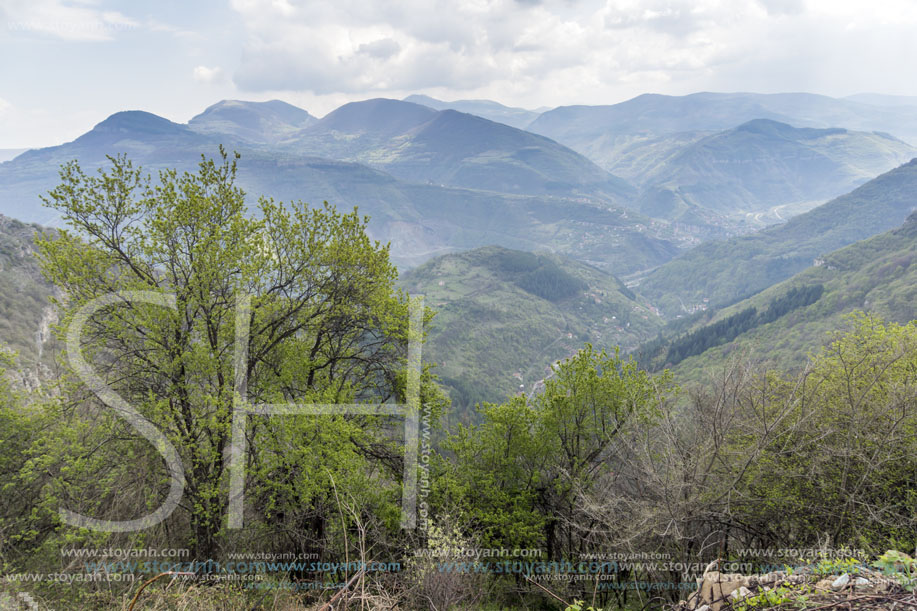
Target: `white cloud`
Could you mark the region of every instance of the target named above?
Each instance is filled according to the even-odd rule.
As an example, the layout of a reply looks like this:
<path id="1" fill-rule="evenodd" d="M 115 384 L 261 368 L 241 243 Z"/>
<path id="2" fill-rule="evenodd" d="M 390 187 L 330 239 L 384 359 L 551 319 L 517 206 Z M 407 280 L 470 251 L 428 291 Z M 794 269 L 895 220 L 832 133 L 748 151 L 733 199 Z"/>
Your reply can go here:
<path id="1" fill-rule="evenodd" d="M 4 0 L 0 5 L 0 11 L 5 19 L 7 28 L 11 33 L 36 33 L 69 41 L 100 41 L 112 39 L 116 32 L 137 28 L 137 22 L 119 12 L 98 9 L 95 2 L 58 0 Z"/>
<path id="2" fill-rule="evenodd" d="M 361 44 L 358 48 L 356 53 L 366 54 L 372 57 L 385 60 L 397 54 L 401 49 L 400 45 L 396 41 L 391 38 L 382 38 L 372 42 Z"/>
<path id="3" fill-rule="evenodd" d="M 193 71 L 193 76 L 196 82 L 207 84 L 211 84 L 223 81 L 225 76 L 221 67 L 209 67 L 201 65 L 194 68 Z"/>
<path id="4" fill-rule="evenodd" d="M 241 64 L 234 76 L 235 84 L 248 91 L 305 90 L 318 94 L 398 91 L 444 87 L 459 91 L 472 91 L 499 84 L 532 88 L 582 85 L 603 80 L 623 80 L 645 72 L 693 69 L 708 64 L 719 49 L 703 34 L 716 29 L 719 21 L 728 21 L 731 14 L 745 12 L 753 0 L 707 2 L 655 0 L 631 0 L 605 4 L 597 0 L 522 2 L 515 0 L 407 0 L 393 5 L 353 0 L 284 2 L 281 6 L 274 0 L 234 0 L 233 8 L 241 14 L 248 33 Z"/>
<path id="5" fill-rule="evenodd" d="M 895 89 L 877 85 L 894 70 L 881 70 L 893 56 L 899 67 L 917 61 L 917 41 L 909 34 L 917 20 L 917 6 L 907 0 L 889 0 L 889 6 L 867 8 L 852 0 L 403 0 L 395 3 L 367 0 L 231 0 L 246 30 L 241 63 L 232 74 L 234 84 L 248 92 L 286 91 L 317 96 L 399 95 L 413 90 L 450 96 L 484 96 L 524 105 L 613 102 L 647 91 L 678 94 L 701 90 L 810 90 L 843 96 L 864 89 Z"/>
<path id="6" fill-rule="evenodd" d="M 2 98 L 0 98 L 0 114 L 3 114 L 8 110 L 12 108 L 12 104 Z"/>

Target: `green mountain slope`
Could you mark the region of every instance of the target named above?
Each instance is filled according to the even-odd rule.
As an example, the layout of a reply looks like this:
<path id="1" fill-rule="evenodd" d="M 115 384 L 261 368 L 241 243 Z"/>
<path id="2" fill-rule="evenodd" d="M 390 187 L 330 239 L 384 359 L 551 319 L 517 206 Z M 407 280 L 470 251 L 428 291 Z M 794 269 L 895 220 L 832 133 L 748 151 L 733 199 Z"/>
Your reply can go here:
<path id="1" fill-rule="evenodd" d="M 440 100 L 424 95 L 409 95 L 404 101 L 423 105 L 438 110 L 450 109 L 465 113 L 472 114 L 497 122 L 521 129 L 524 129 L 539 116 L 540 112 L 515 107 L 511 107 L 489 100 L 460 100 L 449 102 Z"/>
<path id="2" fill-rule="evenodd" d="M 425 303 L 437 311 L 425 349 L 424 361 L 439 363 L 437 371 L 451 391 L 454 404 L 461 409 L 482 400 L 498 401 L 519 390 L 531 391 L 550 371 L 551 364 L 574 353 L 587 341 L 602 347 L 621 346 L 631 348 L 655 334 L 660 325 L 659 319 L 614 277 L 593 267 L 549 254 L 535 254 L 496 247 L 488 247 L 439 257 L 403 275 L 398 283 L 410 292 L 425 295 Z"/>
<path id="3" fill-rule="evenodd" d="M 795 128 L 787 124 L 759 118 L 729 130 L 716 133 L 686 144 L 673 155 L 664 156 L 655 167 L 646 167 L 638 180 L 646 191 L 641 199 L 641 212 L 674 220 L 684 209 L 697 206 L 725 215 L 762 215 L 777 206 L 775 221 L 781 218 L 780 209 L 790 205 L 827 200 L 847 192 L 874 177 L 906 162 L 917 155 L 917 149 L 886 134 L 855 132 L 843 129 Z M 668 209 L 660 207 L 660 190 L 670 193 Z"/>
<path id="4" fill-rule="evenodd" d="M 712 348 L 688 356 L 676 364 L 674 369 L 682 380 L 699 380 L 704 373 L 720 369 L 731 357 L 740 355 L 753 361 L 782 368 L 797 367 L 805 363 L 807 353 L 828 341 L 830 332 L 845 327 L 844 316 L 857 310 L 875 314 L 889 321 L 904 323 L 917 318 L 917 212 L 899 228 L 850 245 L 820 258 L 818 264 L 758 294 L 702 319 L 690 334 L 680 336 L 682 348 L 705 335 Z M 671 346 L 667 351 L 656 346 L 654 363 L 658 366 L 673 363 Z M 757 322 L 739 329 L 751 310 L 755 310 Z M 774 304 L 783 302 L 785 306 L 772 316 L 765 315 Z M 735 334 L 726 330 L 728 326 L 741 331 Z"/>
<path id="5" fill-rule="evenodd" d="M 636 290 L 657 306 L 668 317 L 690 313 L 707 304 L 712 307 L 729 304 L 788 278 L 811 265 L 816 258 L 844 246 L 898 226 L 917 206 L 917 158 L 908 163 L 878 177 L 849 193 L 791 219 L 787 222 L 752 234 L 726 240 L 702 244 L 655 270 L 642 280 Z"/>

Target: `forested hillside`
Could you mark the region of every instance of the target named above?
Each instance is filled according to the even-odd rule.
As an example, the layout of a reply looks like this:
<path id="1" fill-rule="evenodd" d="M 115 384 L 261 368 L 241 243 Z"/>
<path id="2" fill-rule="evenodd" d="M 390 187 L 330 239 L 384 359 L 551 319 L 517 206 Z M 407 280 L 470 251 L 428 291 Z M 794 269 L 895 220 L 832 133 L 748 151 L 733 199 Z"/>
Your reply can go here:
<path id="1" fill-rule="evenodd" d="M 655 368 L 677 365 L 674 369 L 682 379 L 700 380 L 704 374 L 723 366 L 732 358 L 744 358 L 782 369 L 801 367 L 810 352 L 821 345 L 832 330 L 848 328 L 850 323 L 843 318 L 853 311 L 867 312 L 886 320 L 904 324 L 917 318 L 917 268 L 911 265 L 917 258 L 917 216 L 912 214 L 901 227 L 853 244 L 819 258 L 817 264 L 787 280 L 723 310 L 699 316 L 694 329 L 644 347 L 642 361 Z"/>
<path id="2" fill-rule="evenodd" d="M 587 341 L 598 347 L 620 346 L 631 349 L 653 335 L 660 324 L 659 318 L 616 278 L 598 269 L 555 255 L 487 247 L 458 254 L 439 257 L 403 275 L 398 283 L 411 293 L 424 294 L 427 305 L 437 312 L 430 327 L 425 359 L 437 364 L 438 375 L 449 389 L 455 411 L 467 417 L 476 403 L 483 401 L 494 402 L 521 391 L 528 395 L 541 388 L 543 379 L 550 376 L 553 363 L 574 354 Z"/>
<path id="3" fill-rule="evenodd" d="M 702 244 L 650 273 L 638 286 L 637 291 L 648 299 L 668 317 L 689 313 L 702 306 L 721 307 L 756 293 L 809 267 L 819 258 L 834 250 L 898 226 L 917 208 L 917 159 L 882 175 L 851 192 L 779 225 L 745 236 Z"/>

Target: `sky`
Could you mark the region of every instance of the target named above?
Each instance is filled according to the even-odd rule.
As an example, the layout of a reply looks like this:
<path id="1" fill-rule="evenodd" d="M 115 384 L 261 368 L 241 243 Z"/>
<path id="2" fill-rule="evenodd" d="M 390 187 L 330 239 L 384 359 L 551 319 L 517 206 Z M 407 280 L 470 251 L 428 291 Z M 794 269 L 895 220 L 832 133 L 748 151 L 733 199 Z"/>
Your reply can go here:
<path id="1" fill-rule="evenodd" d="M 131 0 L 0 0 L 0 149 L 50 146 L 74 139 L 117 110 L 142 109 L 182 123 L 220 99 L 286 100 L 320 117 L 346 102 L 376 97 L 400 98 L 416 92 L 446 100 L 484 98 L 531 109 L 573 104 L 613 104 L 647 92 L 680 95 L 701 91 L 810 92 L 840 97 L 865 92 L 917 96 L 917 4 L 911 0 L 403 0 Z"/>

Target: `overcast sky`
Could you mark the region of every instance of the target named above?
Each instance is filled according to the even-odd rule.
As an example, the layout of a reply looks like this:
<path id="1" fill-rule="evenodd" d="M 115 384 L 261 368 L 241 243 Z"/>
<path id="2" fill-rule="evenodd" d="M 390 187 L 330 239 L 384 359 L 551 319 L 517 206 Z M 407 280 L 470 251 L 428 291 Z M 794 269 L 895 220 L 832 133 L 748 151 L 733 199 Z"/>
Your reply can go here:
<path id="1" fill-rule="evenodd" d="M 569 104 L 612 104 L 646 92 L 685 94 L 698 91 L 815 92 L 839 97 L 864 91 L 917 96 L 917 3 L 909 0 L 515 0 L 135 0 L 0 0 L 0 148 L 42 147 L 72 140 L 115 111 L 140 108 L 183 123 L 212 103 L 225 98 L 257 100 L 284 99 L 320 116 L 350 100 L 424 93 L 443 99 L 486 98 L 528 108 Z"/>

